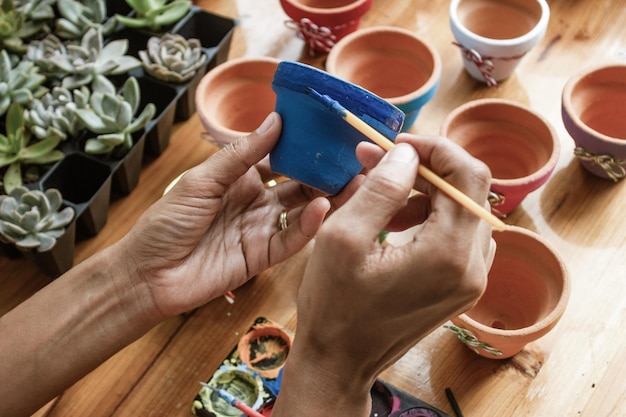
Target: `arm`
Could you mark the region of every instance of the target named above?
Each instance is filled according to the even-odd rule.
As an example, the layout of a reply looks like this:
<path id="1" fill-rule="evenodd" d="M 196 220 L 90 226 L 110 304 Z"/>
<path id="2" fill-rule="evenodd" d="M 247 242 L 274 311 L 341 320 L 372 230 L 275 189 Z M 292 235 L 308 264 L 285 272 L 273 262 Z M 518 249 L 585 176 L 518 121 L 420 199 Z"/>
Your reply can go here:
<path id="1" fill-rule="evenodd" d="M 124 238 L 70 270 L 0 319 L 0 416 L 26 415 L 36 410 L 123 347 L 140 337 L 156 324 L 172 316 L 193 309 L 222 294 L 241 285 L 251 277 L 297 252 L 314 236 L 330 207 L 328 199 L 319 198 L 293 181 L 287 181 L 271 188 L 264 187 L 265 173 L 270 172 L 265 157 L 275 144 L 281 128 L 280 118 L 273 113 L 256 132 L 217 153 L 185 174 L 174 188 L 145 212 Z M 283 210 L 289 210 L 289 226 L 281 231 L 275 221 Z"/>
<path id="2" fill-rule="evenodd" d="M 420 138 L 403 134 L 398 140 L 399 144 L 383 157 L 381 151 L 368 145 L 360 146 L 358 154 L 365 166 L 371 170 L 351 199 L 328 218 L 319 231 L 314 250 L 307 266 L 298 297 L 298 324 L 295 339 L 285 369 L 281 391 L 272 417 L 334 415 L 369 416 L 371 405 L 369 391 L 376 377 L 428 333 L 451 317 L 469 309 L 482 293 L 495 248 L 490 237 L 490 227 L 417 177 L 418 150 L 423 162 L 477 201 L 486 202 L 490 176 L 487 167 L 444 138 Z M 381 230 L 400 230 L 414 225 L 413 240 L 400 246 L 380 245 L 375 238 Z M 406 200 L 412 187 L 424 193 Z M 343 254 L 338 260 L 335 253 Z"/>

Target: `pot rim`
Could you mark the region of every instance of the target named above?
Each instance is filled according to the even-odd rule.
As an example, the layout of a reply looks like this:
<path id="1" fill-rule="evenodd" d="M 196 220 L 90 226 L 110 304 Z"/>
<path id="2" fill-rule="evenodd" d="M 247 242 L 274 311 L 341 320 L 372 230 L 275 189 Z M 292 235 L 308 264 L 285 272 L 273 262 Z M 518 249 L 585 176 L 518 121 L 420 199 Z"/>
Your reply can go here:
<path id="1" fill-rule="evenodd" d="M 442 72 L 442 63 L 441 58 L 437 50 L 428 40 L 412 31 L 403 28 L 391 26 L 375 26 L 364 28 L 349 34 L 337 42 L 328 54 L 325 66 L 329 73 L 337 75 L 336 64 L 338 61 L 338 56 L 352 41 L 381 33 L 390 33 L 406 37 L 416 41 L 428 51 L 428 55 L 432 58 L 433 69 L 429 77 L 424 84 L 414 91 L 404 95 L 384 99 L 395 105 L 409 101 L 426 94 L 434 88 L 437 88 Z"/>
<path id="2" fill-rule="evenodd" d="M 215 67 L 205 74 L 200 81 L 196 90 L 195 97 L 195 102 L 198 115 L 204 128 L 213 136 L 213 131 L 221 137 L 237 138 L 248 135 L 250 132 L 231 129 L 224 126 L 215 124 L 210 121 L 202 111 L 203 105 L 201 98 L 207 88 L 214 80 L 230 70 L 234 67 L 249 65 L 255 65 L 259 64 L 277 67 L 282 60 L 274 57 L 256 56 L 245 56 L 243 57 L 235 58 L 227 61 Z M 214 139 L 223 144 L 223 140 L 214 137 Z M 206 127 L 211 125 L 211 130 Z"/>
<path id="3" fill-rule="evenodd" d="M 552 140 L 552 150 L 548 159 L 544 165 L 539 169 L 532 173 L 522 177 L 510 179 L 501 179 L 493 178 L 492 184 L 502 187 L 508 187 L 539 182 L 543 180 L 547 180 L 546 175 L 553 171 L 560 157 L 561 143 L 555 129 L 549 121 L 541 114 L 528 106 L 509 99 L 495 98 L 484 98 L 467 101 L 454 109 L 444 118 L 441 127 L 440 132 L 442 136 L 447 137 L 447 131 L 451 123 L 458 115 L 471 109 L 483 106 L 494 105 L 508 106 L 516 108 L 527 113 L 538 120 L 547 129 Z"/>
<path id="4" fill-rule="evenodd" d="M 613 63 L 607 64 L 605 63 L 586 68 L 579 71 L 569 78 L 563 89 L 562 96 L 562 106 L 567 115 L 577 127 L 585 133 L 599 140 L 612 144 L 622 146 L 626 143 L 626 138 L 619 138 L 607 135 L 592 128 L 581 120 L 579 114 L 575 111 L 572 96 L 575 89 L 583 80 L 593 75 L 602 71 L 614 69 L 623 71 L 626 78 L 626 64 L 618 63 Z M 572 137 L 576 142 L 576 138 L 570 133 Z M 626 82 L 623 83 L 626 87 Z"/>
<path id="5" fill-rule="evenodd" d="M 337 7 L 331 8 L 323 8 L 307 6 L 300 1 L 296 0 L 281 0 L 282 3 L 288 4 L 295 9 L 311 14 L 320 15 L 332 15 L 349 12 L 355 11 L 361 8 L 369 8 L 369 4 L 374 0 L 358 0 L 344 6 Z"/>
<path id="6" fill-rule="evenodd" d="M 452 0 L 450 4 L 449 15 L 452 26 L 457 28 L 465 37 L 489 44 L 494 47 L 511 46 L 530 42 L 535 38 L 540 38 L 542 34 L 546 29 L 548 25 L 550 16 L 550 9 L 548 3 L 544 0 L 535 0 L 541 9 L 541 14 L 535 26 L 528 32 L 516 38 L 504 39 L 493 39 L 479 35 L 469 30 L 461 21 L 457 13 L 458 7 L 462 0 Z"/>
<path id="7" fill-rule="evenodd" d="M 483 324 L 471 318 L 465 312 L 456 317 L 464 323 L 480 331 L 491 334 L 495 336 L 508 337 L 516 337 L 536 334 L 540 336 L 546 333 L 556 325 L 564 313 L 568 303 L 571 291 L 571 279 L 565 263 L 563 259 L 554 246 L 543 236 L 519 226 L 508 225 L 505 231 L 502 232 L 494 231 L 494 233 L 512 233 L 524 235 L 537 241 L 548 249 L 558 263 L 562 273 L 563 281 L 563 288 L 558 301 L 553 309 L 542 319 L 530 326 L 509 330 L 493 328 Z"/>

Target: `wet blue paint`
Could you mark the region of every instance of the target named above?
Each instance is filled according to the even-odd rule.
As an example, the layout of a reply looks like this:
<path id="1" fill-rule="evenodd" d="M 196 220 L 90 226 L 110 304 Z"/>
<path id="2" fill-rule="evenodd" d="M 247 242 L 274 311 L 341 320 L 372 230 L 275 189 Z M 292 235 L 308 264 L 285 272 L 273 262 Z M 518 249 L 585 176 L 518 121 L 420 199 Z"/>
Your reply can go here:
<path id="1" fill-rule="evenodd" d="M 329 105 L 310 94 L 309 89 L 313 89 L 319 93 L 335 100 L 349 111 L 373 127 L 386 137 L 393 141 L 402 128 L 405 116 L 403 112 L 383 99 L 360 87 L 331 75 L 323 71 L 302 63 L 283 61 L 278 66 L 271 85 L 277 96 L 275 110 L 282 116 L 283 129 L 277 144 L 270 154 L 270 163 L 273 171 L 286 176 L 331 195 L 338 193 L 362 168 L 355 155 L 355 148 L 360 141 L 371 141 L 344 121 Z"/>

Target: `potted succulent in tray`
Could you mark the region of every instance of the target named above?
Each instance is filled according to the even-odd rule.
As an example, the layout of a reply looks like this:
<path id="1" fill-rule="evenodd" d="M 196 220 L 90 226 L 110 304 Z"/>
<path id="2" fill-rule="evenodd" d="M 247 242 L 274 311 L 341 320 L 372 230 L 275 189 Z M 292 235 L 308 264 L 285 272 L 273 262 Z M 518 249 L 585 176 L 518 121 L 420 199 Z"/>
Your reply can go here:
<path id="1" fill-rule="evenodd" d="M 144 28 L 156 32 L 173 25 L 186 16 L 191 8 L 192 2 L 189 0 L 175 0 L 171 2 L 167 0 L 125 0 L 135 12 L 135 16 L 127 16 L 116 14 L 115 17 L 119 23 L 130 28 Z"/>
<path id="2" fill-rule="evenodd" d="M 116 75 L 125 75 L 131 70 L 141 66 L 141 62 L 136 58 L 126 54 L 128 47 L 128 40 L 120 39 L 104 44 L 101 28 L 92 28 L 85 33 L 78 45 L 74 44 L 64 45 L 54 41 L 53 37 L 32 46 L 31 56 L 35 57 L 35 64 L 55 73 L 57 78 L 61 80 L 61 85 L 66 88 L 73 89 L 91 83 L 97 75 L 111 76 Z"/>
<path id="3" fill-rule="evenodd" d="M 205 74 L 208 63 L 208 55 L 203 51 L 200 41 L 196 39 L 187 39 L 180 34 L 167 33 L 159 37 L 151 37 L 147 43 L 146 49 L 138 52 L 144 71 L 153 78 L 173 85 L 177 87 L 179 97 L 176 99 L 175 115 L 178 120 L 187 120 L 195 111 L 195 92 L 202 76 Z M 169 129 L 156 129 L 163 131 L 162 138 L 155 139 L 162 143 L 169 139 Z"/>
<path id="4" fill-rule="evenodd" d="M 20 61 L 17 65 L 13 66 L 11 57 L 6 50 L 0 50 L 0 116 L 4 115 L 11 103 L 27 104 L 35 98 L 41 97 L 48 91 L 44 84 L 46 77 L 39 73 L 38 69 L 32 62 L 26 61 Z"/>
<path id="5" fill-rule="evenodd" d="M 63 199 L 59 191 L 55 189 L 49 189 L 44 192 L 37 190 L 29 190 L 24 187 L 17 187 L 7 195 L 0 195 L 0 242 L 16 246 L 27 258 L 32 258 L 44 272 L 52 276 L 60 275 L 71 267 L 73 263 L 75 233 L 74 222 L 75 211 L 70 207 L 61 208 Z"/>
<path id="6" fill-rule="evenodd" d="M 117 23 L 115 17 L 108 17 L 106 0 L 85 0 L 81 1 L 73 0 L 56 0 L 56 5 L 60 16 L 55 23 L 55 33 L 60 37 L 64 39 L 80 39 L 90 28 L 100 28 L 103 35 L 108 35 L 112 33 L 115 28 Z"/>
<path id="7" fill-rule="evenodd" d="M 124 84 L 120 93 L 117 92 L 112 82 L 102 75 L 97 75 L 91 85 L 92 90 L 88 107 L 74 110 L 78 118 L 88 131 L 97 135 L 86 140 L 84 148 L 86 153 L 108 157 L 114 160 L 123 158 L 122 162 L 115 167 L 115 174 L 114 181 L 121 181 L 120 186 L 122 193 L 129 193 L 137 183 L 141 166 L 144 140 L 136 137 L 154 116 L 157 107 L 152 103 L 148 103 L 139 115 L 135 117 L 141 102 L 141 97 L 139 85 L 135 77 L 129 77 Z"/>
<path id="8" fill-rule="evenodd" d="M 60 137 L 56 136 L 51 136 L 30 145 L 31 134 L 25 127 L 22 107 L 16 103 L 12 103 L 8 110 L 6 120 L 6 134 L 0 133 L 0 168 L 6 167 L 3 178 L 3 185 L 5 192 L 9 193 L 14 189 L 22 185 L 23 181 L 23 174 L 22 170 L 23 166 L 47 165 L 57 161 L 63 157 L 63 153 L 56 149 L 60 141 Z M 40 173 L 35 171 L 34 175 L 38 178 Z"/>

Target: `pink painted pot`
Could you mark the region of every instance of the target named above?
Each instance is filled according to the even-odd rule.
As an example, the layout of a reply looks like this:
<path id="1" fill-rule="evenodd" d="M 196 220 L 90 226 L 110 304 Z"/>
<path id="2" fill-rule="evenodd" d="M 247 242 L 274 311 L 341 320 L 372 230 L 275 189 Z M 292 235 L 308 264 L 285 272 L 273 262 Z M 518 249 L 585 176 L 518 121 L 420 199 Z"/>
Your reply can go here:
<path id="1" fill-rule="evenodd" d="M 465 313 L 451 320 L 458 329 L 451 328 L 458 336 L 459 328 L 466 331 L 465 335 L 472 340 L 466 345 L 480 355 L 489 358 L 503 359 L 511 357 L 523 349 L 525 345 L 545 335 L 557 324 L 565 310 L 570 295 L 570 278 L 564 262 L 553 246 L 538 234 L 517 226 L 509 226 L 506 231 L 493 233 L 497 248 L 493 264 L 488 276 L 487 288 L 475 306 Z"/>
<path id="2" fill-rule="evenodd" d="M 576 145 L 575 154 L 579 159 L 584 168 L 596 176 L 611 179 L 616 182 L 626 177 L 626 64 L 609 64 L 587 69 L 571 77 L 564 87 L 562 98 L 562 116 L 565 127 L 573 139 Z"/>
<path id="3" fill-rule="evenodd" d="M 465 103 L 454 110 L 445 118 L 441 130 L 441 134 L 459 144 L 475 157 L 483 161 L 491 170 L 492 178 L 490 202 L 494 213 L 503 216 L 513 211 L 529 193 L 537 189 L 549 179 L 557 163 L 560 153 L 560 141 L 554 129 L 545 118 L 528 107 L 509 100 L 501 99 L 480 99 Z"/>
<path id="4" fill-rule="evenodd" d="M 287 25 L 298 30 L 298 36 L 304 39 L 312 54 L 317 52 L 326 53 L 341 39 L 348 34 L 357 30 L 363 15 L 371 8 L 373 0 L 280 0 L 280 4 L 287 15 L 292 19 Z"/>
<path id="5" fill-rule="evenodd" d="M 231 60 L 217 66 L 208 72 L 202 79 L 196 91 L 196 107 L 201 121 L 208 134 L 219 144 L 227 144 L 254 131 L 274 109 L 276 101 L 275 95 L 271 87 L 273 77 L 280 60 L 267 57 L 245 57 Z"/>
<path id="6" fill-rule="evenodd" d="M 406 29 L 386 26 L 379 26 L 359 30 L 348 35 L 336 44 L 330 52 L 326 62 L 326 68 L 328 72 L 338 77 L 365 88 L 396 106 L 405 113 L 405 120 L 402 131 L 407 131 L 415 122 L 421 109 L 434 95 L 438 87 L 442 70 L 441 60 L 437 51 L 427 40 Z"/>

